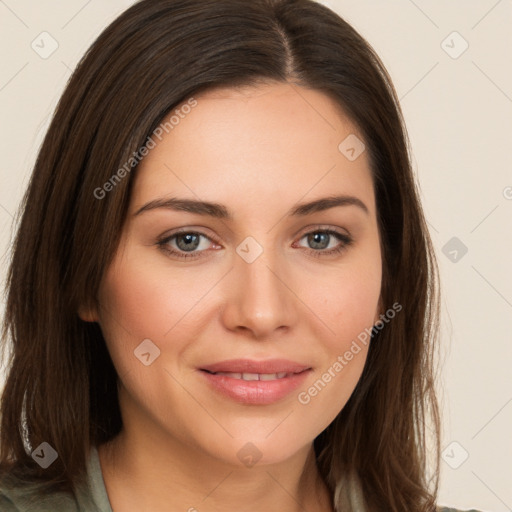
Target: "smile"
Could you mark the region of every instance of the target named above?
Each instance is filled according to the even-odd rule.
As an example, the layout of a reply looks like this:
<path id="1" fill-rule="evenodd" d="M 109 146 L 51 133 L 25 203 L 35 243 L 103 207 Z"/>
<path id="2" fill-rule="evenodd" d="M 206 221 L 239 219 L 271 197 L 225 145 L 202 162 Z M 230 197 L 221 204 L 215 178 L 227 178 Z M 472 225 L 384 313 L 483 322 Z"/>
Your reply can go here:
<path id="1" fill-rule="evenodd" d="M 202 369 L 198 373 L 202 375 L 208 386 L 208 388 L 220 396 L 242 404 L 255 405 L 268 405 L 278 402 L 287 398 L 298 388 L 303 385 L 305 380 L 310 374 L 312 370 L 308 369 L 298 372 L 255 373 L 235 372 L 219 372 L 215 373 Z"/>

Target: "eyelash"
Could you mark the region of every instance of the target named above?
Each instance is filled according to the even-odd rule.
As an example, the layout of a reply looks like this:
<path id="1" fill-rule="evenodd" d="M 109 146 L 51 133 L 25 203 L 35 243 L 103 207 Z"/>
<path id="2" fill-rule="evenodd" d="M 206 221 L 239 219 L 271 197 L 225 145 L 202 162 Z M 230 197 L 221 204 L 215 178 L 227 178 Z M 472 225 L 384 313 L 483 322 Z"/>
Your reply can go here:
<path id="1" fill-rule="evenodd" d="M 340 254 L 353 243 L 353 239 L 349 235 L 330 229 L 318 229 L 306 233 L 301 236 L 300 240 L 309 235 L 321 233 L 333 236 L 342 243 L 336 247 L 326 250 L 305 249 L 314 257 L 326 257 Z M 215 243 L 220 243 L 216 240 L 200 232 L 184 230 L 181 230 L 173 234 L 158 241 L 157 244 L 162 251 L 167 254 L 182 259 L 197 259 L 204 250 L 196 252 L 189 253 L 178 251 L 169 248 L 168 243 L 174 239 L 181 235 L 190 234 L 201 236 Z"/>

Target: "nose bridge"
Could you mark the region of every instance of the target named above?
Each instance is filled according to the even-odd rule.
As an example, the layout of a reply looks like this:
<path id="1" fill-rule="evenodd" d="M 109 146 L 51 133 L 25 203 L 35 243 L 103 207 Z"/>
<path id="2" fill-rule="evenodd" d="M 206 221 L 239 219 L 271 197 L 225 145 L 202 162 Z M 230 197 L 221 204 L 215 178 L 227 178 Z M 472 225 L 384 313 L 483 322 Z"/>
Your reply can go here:
<path id="1" fill-rule="evenodd" d="M 228 314 L 225 320 L 229 323 L 231 328 L 244 327 L 251 330 L 259 336 L 267 335 L 278 328 L 292 325 L 295 320 L 295 304 L 293 294 L 285 283 L 289 277 L 289 273 L 284 271 L 286 264 L 279 252 L 264 248 L 255 240 L 248 237 L 237 248 L 233 271 L 231 277 L 232 281 L 227 299 L 228 303 L 227 308 Z"/>

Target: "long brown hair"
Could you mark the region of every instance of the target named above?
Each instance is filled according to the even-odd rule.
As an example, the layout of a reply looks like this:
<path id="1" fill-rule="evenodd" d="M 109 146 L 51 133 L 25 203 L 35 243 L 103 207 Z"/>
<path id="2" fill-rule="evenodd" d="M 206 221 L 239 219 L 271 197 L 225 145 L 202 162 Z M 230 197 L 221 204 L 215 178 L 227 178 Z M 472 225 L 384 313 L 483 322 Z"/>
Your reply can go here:
<path id="1" fill-rule="evenodd" d="M 114 438 L 122 428 L 117 393 L 117 376 L 98 324 L 83 322 L 76 313 L 80 305 L 94 306 L 101 279 L 116 251 L 126 215 L 136 165 L 104 195 L 97 192 L 136 154 L 166 115 L 195 94 L 216 87 L 230 87 L 277 81 L 319 90 L 335 100 L 361 131 L 370 157 L 383 251 L 382 305 L 400 303 L 404 309 L 384 329 L 373 334 L 363 374 L 347 404 L 332 423 L 313 441 L 319 469 L 332 494 L 337 511 L 346 504 L 346 483 L 352 477 L 358 480 L 369 511 L 433 511 L 438 482 L 439 456 L 439 420 L 434 388 L 434 354 L 438 329 L 439 300 L 438 271 L 409 159 L 407 138 L 397 97 L 387 72 L 371 47 L 352 27 L 328 8 L 309 0 L 141 0 L 126 11 L 99 36 L 78 65 L 61 98 L 41 148 L 22 204 L 7 282 L 7 301 L 2 335 L 4 352 L 10 342 L 9 369 L 1 403 L 0 472 L 54 490 L 70 490 L 85 476 L 85 465 L 90 449 Z M 39 468 L 29 453 L 42 442 L 47 442 L 58 452 L 59 458 L 47 469 Z M 432 433 L 434 455 L 427 466 L 426 428 Z"/>

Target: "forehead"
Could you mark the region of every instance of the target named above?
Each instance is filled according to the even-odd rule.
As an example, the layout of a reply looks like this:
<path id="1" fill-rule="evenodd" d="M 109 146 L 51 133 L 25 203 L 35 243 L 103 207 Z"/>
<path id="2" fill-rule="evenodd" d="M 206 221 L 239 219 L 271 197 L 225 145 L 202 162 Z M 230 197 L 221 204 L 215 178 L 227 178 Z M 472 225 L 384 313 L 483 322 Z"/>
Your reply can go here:
<path id="1" fill-rule="evenodd" d="M 218 200 L 223 203 L 242 203 L 250 197 L 253 206 L 265 206 L 270 195 L 283 202 L 297 201 L 304 196 L 334 192 L 363 195 L 370 209 L 373 202 L 373 188 L 368 159 L 365 151 L 355 159 L 349 159 L 343 151 L 343 141 L 356 137 L 362 143 L 362 137 L 357 128 L 343 112 L 339 105 L 326 95 L 318 91 L 283 83 L 237 88 L 220 88 L 204 92 L 194 97 L 196 103 L 193 108 L 176 107 L 163 122 L 175 117 L 159 139 L 152 137 L 157 144 L 142 161 L 135 176 L 133 209 L 145 201 L 168 194 L 178 194 Z"/>

